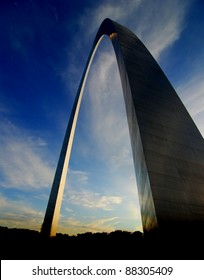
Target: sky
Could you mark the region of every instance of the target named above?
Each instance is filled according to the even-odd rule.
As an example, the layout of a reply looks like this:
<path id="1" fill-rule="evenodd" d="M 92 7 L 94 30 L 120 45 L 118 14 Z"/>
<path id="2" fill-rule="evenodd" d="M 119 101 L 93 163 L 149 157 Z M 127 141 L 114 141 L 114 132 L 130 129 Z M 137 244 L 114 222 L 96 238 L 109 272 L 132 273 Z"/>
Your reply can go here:
<path id="1" fill-rule="evenodd" d="M 42 224 L 63 139 L 73 103 L 88 55 L 97 31 L 102 21 L 107 17 L 125 26 L 133 31 L 149 50 L 163 70 L 189 112 L 202 135 L 204 134 L 204 2 L 200 0 L 94 0 L 75 1 L 63 0 L 1 0 L 0 5 L 0 172 L 0 226 L 34 229 L 39 231 Z M 86 232 L 108 232 L 116 230 L 142 231 L 142 227 L 136 182 L 122 90 L 115 55 L 110 40 L 104 36 L 97 51 L 88 77 L 80 110 L 69 166 L 57 232 L 66 233 L 71 235 Z"/>

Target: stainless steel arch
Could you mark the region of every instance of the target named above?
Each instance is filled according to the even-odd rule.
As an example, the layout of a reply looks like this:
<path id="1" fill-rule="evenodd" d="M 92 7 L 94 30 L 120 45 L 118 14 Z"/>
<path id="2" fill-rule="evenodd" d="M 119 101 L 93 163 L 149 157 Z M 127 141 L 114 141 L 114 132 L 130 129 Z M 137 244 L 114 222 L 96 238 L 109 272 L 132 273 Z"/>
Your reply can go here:
<path id="1" fill-rule="evenodd" d="M 55 235 L 58 221 L 68 166 L 77 119 L 86 80 L 93 57 L 103 35 L 108 35 L 112 42 L 115 51 L 121 79 L 126 109 L 131 142 L 141 209 L 143 226 L 145 233 L 159 228 L 167 232 L 175 222 L 188 222 L 204 220 L 204 199 L 199 197 L 200 192 L 204 193 L 204 156 L 204 149 L 203 138 L 170 83 L 157 63 L 142 42 L 128 29 L 109 19 L 105 19 L 102 23 L 94 40 L 77 93 L 63 143 L 54 179 L 46 212 L 41 232 L 46 236 Z M 196 182 L 199 188 L 194 186 Z"/>

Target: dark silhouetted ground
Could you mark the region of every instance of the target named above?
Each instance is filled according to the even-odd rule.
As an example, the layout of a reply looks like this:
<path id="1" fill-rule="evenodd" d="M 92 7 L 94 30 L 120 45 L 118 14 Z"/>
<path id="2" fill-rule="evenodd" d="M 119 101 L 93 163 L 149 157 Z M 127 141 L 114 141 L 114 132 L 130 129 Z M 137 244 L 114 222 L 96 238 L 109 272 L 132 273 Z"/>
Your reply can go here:
<path id="1" fill-rule="evenodd" d="M 190 235 L 183 236 L 178 239 L 169 237 L 165 239 L 157 238 L 153 237 L 145 238 L 141 232 L 116 231 L 109 233 L 89 233 L 89 232 L 75 236 L 70 236 L 66 234 L 58 234 L 54 237 L 47 239 L 43 238 L 39 232 L 25 229 L 10 229 L 6 227 L 0 227 L 1 259 L 43 259 L 53 260 L 62 259 L 70 260 L 73 259 L 80 260 L 84 259 L 97 260 L 103 259 L 108 260 L 149 259 L 147 260 L 154 259 L 204 259 L 204 236 Z"/>

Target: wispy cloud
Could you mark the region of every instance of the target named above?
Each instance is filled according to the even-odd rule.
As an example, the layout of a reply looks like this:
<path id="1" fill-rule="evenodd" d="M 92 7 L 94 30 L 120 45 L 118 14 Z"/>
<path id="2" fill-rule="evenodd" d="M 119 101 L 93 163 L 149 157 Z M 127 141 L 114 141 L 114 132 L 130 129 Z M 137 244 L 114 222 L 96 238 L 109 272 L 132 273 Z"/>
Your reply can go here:
<path id="1" fill-rule="evenodd" d="M 87 31 L 89 35 L 90 35 L 97 30 L 101 23 L 105 18 L 109 18 L 115 21 L 127 21 L 128 18 L 134 18 L 134 13 L 137 12 L 138 8 L 142 1 L 140 0 L 132 0 L 128 1 L 120 0 L 116 1 L 113 0 L 109 1 L 104 1 L 99 5 L 96 6 L 92 8 L 86 9 L 85 13 L 81 17 L 80 21 L 81 27 L 82 28 L 85 26 L 89 26 L 88 30 Z"/>
<path id="2" fill-rule="evenodd" d="M 7 122 L 8 123 L 1 123 L 1 137 L 0 141 L 1 147 L 0 168 L 1 168 L 0 172 L 2 173 L 4 179 L 0 186 L 26 189 L 33 188 L 38 188 L 50 186 L 52 181 L 53 175 L 53 168 L 50 163 L 45 160 L 42 155 L 43 148 L 47 145 L 42 139 L 31 136 L 26 131 L 21 129 L 17 127 L 11 123 Z"/>
<path id="3" fill-rule="evenodd" d="M 113 176 L 109 181 L 109 187 L 103 188 L 104 187 L 91 186 L 88 179 L 87 184 L 83 185 L 78 184 L 72 185 L 68 185 L 66 189 L 62 205 L 61 217 L 60 219 L 59 226 L 66 219 L 67 215 L 71 221 L 77 221 L 77 227 L 81 227 L 83 233 L 87 226 L 88 227 L 92 220 L 92 216 L 96 215 L 99 219 L 95 219 L 94 224 L 98 220 L 100 221 L 102 217 L 110 218 L 117 216 L 117 228 L 115 222 L 110 226 L 115 229 L 127 229 L 133 232 L 141 223 L 141 219 L 136 185 L 135 180 L 135 176 L 121 176 L 117 174 L 117 176 Z M 65 226 L 64 232 L 68 232 L 72 231 L 70 224 L 67 230 Z M 71 183 L 74 184 L 74 178 L 72 178 Z M 95 182 L 96 186 L 97 182 Z"/>
<path id="4" fill-rule="evenodd" d="M 99 154 L 101 159 L 105 160 L 113 164 L 112 166 L 116 167 L 116 165 L 123 165 L 123 159 L 125 164 L 130 164 L 129 159 L 131 155 L 129 133 L 128 129 L 122 90 L 119 74 L 113 51 L 108 53 L 105 48 L 103 53 L 101 47 L 100 54 L 96 59 L 89 77 L 87 86 L 88 90 L 87 91 L 90 103 L 89 105 L 90 111 L 86 113 L 89 114 L 90 124 L 93 137 L 97 153 Z"/>
<path id="5" fill-rule="evenodd" d="M 59 228 L 60 232 L 64 233 L 68 233 L 71 235 L 75 235 L 79 233 L 91 232 L 95 233 L 96 232 L 110 232 L 115 230 L 116 229 L 117 221 L 118 217 L 105 218 L 97 219 L 92 217 L 89 222 L 83 221 L 73 218 L 61 218 L 59 224 Z"/>
<path id="6" fill-rule="evenodd" d="M 66 203 L 70 203 L 72 205 L 78 205 L 81 207 L 97 209 L 105 210 L 108 211 L 113 210 L 115 204 L 116 205 L 121 204 L 122 200 L 123 199 L 119 196 L 110 195 L 106 195 L 91 191 L 86 189 L 86 190 L 77 191 L 69 189 L 67 192 L 66 196 L 64 198 L 66 201 Z"/>
<path id="7" fill-rule="evenodd" d="M 77 185 L 82 185 L 87 184 L 88 180 L 89 180 L 89 176 L 88 172 L 79 170 L 74 170 L 70 168 L 69 169 L 68 171 L 69 181 L 71 181 L 69 184 L 72 184 L 72 181 L 73 179 Z"/>
<path id="8" fill-rule="evenodd" d="M 25 228 L 39 230 L 41 226 L 43 218 L 43 212 L 37 210 L 28 205 L 28 203 L 24 200 L 17 200 L 19 201 L 9 199 L 4 196 L 0 193 L 0 225 L 3 226 L 12 227 Z"/>
<path id="9" fill-rule="evenodd" d="M 102 215 L 99 217 L 94 215 L 94 212 L 88 216 L 84 213 L 84 215 L 78 216 L 74 216 L 67 218 L 67 215 L 61 215 L 59 222 L 59 231 L 63 233 L 67 233 L 73 235 L 80 233 L 89 232 L 110 232 L 119 229 L 131 231 L 137 231 L 135 230 L 143 231 L 141 224 L 140 215 L 138 211 L 137 206 L 133 203 L 127 203 L 125 209 L 120 210 L 123 211 L 123 215 L 119 212 L 115 215 L 110 216 Z"/>
<path id="10" fill-rule="evenodd" d="M 130 24 L 136 34 L 143 42 L 154 56 L 157 59 L 159 59 L 160 55 L 163 51 L 169 47 L 177 40 L 178 40 L 182 32 L 185 27 L 185 18 L 189 10 L 191 1 L 181 0 L 169 0 L 167 1 L 157 0 L 153 2 L 148 0 L 144 0 L 139 8 L 133 24 Z"/>

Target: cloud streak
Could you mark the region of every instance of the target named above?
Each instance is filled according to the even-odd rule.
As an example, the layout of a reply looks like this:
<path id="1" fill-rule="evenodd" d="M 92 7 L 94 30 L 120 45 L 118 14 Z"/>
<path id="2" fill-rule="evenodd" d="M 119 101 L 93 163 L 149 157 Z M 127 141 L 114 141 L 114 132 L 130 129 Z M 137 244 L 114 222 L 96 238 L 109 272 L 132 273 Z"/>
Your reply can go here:
<path id="1" fill-rule="evenodd" d="M 59 228 L 60 232 L 65 233 L 67 233 L 68 228 L 69 230 L 69 235 L 75 235 L 79 233 L 92 232 L 92 233 L 101 232 L 111 232 L 115 230 L 116 230 L 117 221 L 118 219 L 117 217 L 105 218 L 97 219 L 92 217 L 89 222 L 83 221 L 73 218 L 62 218 L 60 219 Z"/>
<path id="2" fill-rule="evenodd" d="M 106 195 L 91 191 L 86 189 L 86 190 L 77 191 L 69 189 L 64 199 L 65 201 L 66 199 L 66 203 L 70 203 L 72 205 L 77 205 L 81 207 L 88 208 L 99 209 L 107 211 L 109 211 L 113 210 L 114 206 L 117 205 L 121 204 L 122 200 L 123 199 L 119 196 L 110 195 Z"/>
<path id="3" fill-rule="evenodd" d="M 85 26 L 89 26 L 88 31 L 87 31 L 89 35 L 93 34 L 97 30 L 101 23 L 105 18 L 109 18 L 116 21 L 127 21 L 128 18 L 133 17 L 134 19 L 134 13 L 137 12 L 138 8 L 142 1 L 140 0 L 133 0 L 129 1 L 119 0 L 117 2 L 112 0 L 113 1 L 104 1 L 99 5 L 95 7 L 87 9 L 81 18 L 80 21 L 81 29 Z"/>
<path id="4" fill-rule="evenodd" d="M 43 218 L 43 212 L 37 210 L 29 206 L 28 203 L 23 200 L 17 200 L 19 201 L 9 199 L 4 196 L 0 193 L 0 224 L 1 226 L 14 227 L 32 229 L 36 230 L 40 230 Z"/>
<path id="5" fill-rule="evenodd" d="M 155 58 L 159 59 L 162 52 L 171 46 L 177 40 L 178 40 L 182 32 L 185 27 L 185 18 L 189 10 L 191 1 L 179 0 L 165 1 L 157 0 L 152 3 L 152 1 L 144 0 L 138 10 L 138 12 L 132 27 L 136 34 L 143 42 L 147 47 Z"/>
<path id="6" fill-rule="evenodd" d="M 129 133 L 128 128 L 121 84 L 113 50 L 111 52 L 107 52 L 105 47 L 101 46 L 100 54 L 96 59 L 89 77 L 87 86 L 88 90 L 84 93 L 88 95 L 90 103 L 86 105 L 90 108 L 89 114 L 90 124 L 93 135 L 94 143 L 100 158 L 107 162 L 111 163 L 114 168 L 118 165 L 123 166 L 123 159 L 125 164 L 132 164 L 129 160 L 131 154 Z"/>
<path id="7" fill-rule="evenodd" d="M 41 153 L 46 144 L 42 139 L 30 137 L 28 133 L 21 129 L 8 122 L 9 123 L 0 123 L 2 136 L 0 140 L 1 148 L 0 166 L 2 174 L 4 178 L 2 185 L 4 187 L 8 187 L 24 189 L 37 188 L 46 187 L 51 185 L 54 170 L 50 165 L 43 157 Z"/>

